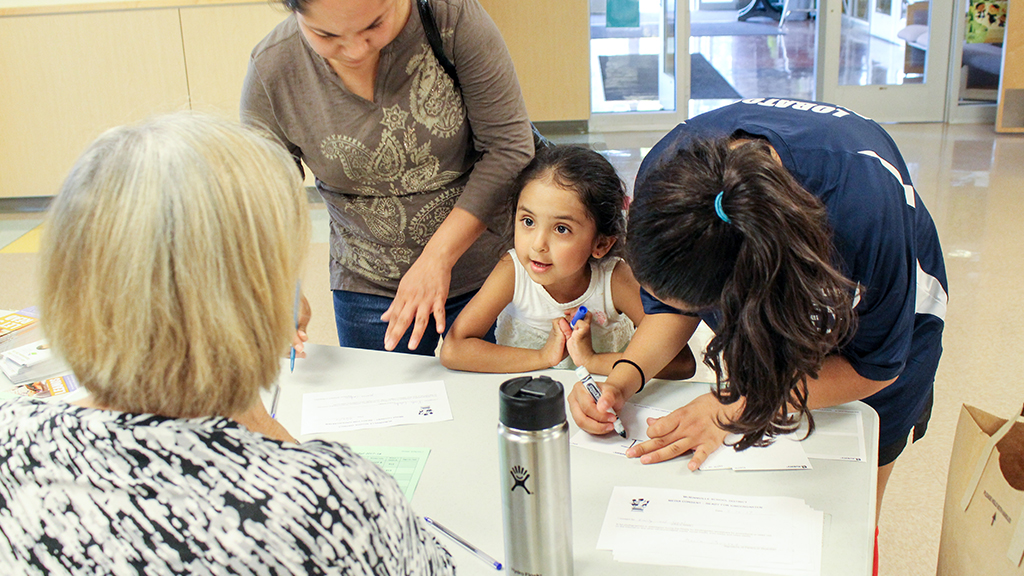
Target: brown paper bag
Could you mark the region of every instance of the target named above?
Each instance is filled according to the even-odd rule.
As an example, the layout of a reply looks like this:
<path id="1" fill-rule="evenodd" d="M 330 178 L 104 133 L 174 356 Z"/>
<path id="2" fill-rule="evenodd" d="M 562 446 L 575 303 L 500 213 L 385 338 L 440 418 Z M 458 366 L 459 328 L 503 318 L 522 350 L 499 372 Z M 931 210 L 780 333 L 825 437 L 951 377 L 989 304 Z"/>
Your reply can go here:
<path id="1" fill-rule="evenodd" d="M 941 576 L 985 575 L 989 576 L 1024 575 L 1024 520 L 1020 517 L 1024 511 L 1024 417 L 1015 417 L 1009 420 L 997 417 L 975 407 L 963 405 L 958 423 L 948 475 L 937 574 Z"/>

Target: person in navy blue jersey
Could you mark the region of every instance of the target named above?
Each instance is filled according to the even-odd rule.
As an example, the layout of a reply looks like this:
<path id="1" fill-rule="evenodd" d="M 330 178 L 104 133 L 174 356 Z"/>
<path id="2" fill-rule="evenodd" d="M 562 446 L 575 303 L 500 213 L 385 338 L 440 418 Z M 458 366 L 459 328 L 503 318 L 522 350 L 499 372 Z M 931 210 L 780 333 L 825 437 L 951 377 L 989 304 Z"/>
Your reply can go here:
<path id="1" fill-rule="evenodd" d="M 777 435 L 793 432 L 802 419 L 814 423 L 809 410 L 864 399 L 880 416 L 878 504 L 894 464 L 912 431 L 915 440 L 923 436 L 930 413 L 934 378 L 939 359 L 948 289 L 943 260 L 935 225 L 915 189 L 897 146 L 878 124 L 840 106 L 794 100 L 753 98 L 696 117 L 672 129 L 652 150 L 640 167 L 627 223 L 626 258 L 640 284 L 647 316 L 604 385 L 602 399 L 595 405 L 578 383 L 570 395 L 570 408 L 579 427 L 599 435 L 613 429 L 609 408 L 617 409 L 684 347 L 702 318 L 715 332 L 703 360 L 717 375 L 716 389 L 662 418 L 649 420 L 649 440 L 632 447 L 626 455 L 651 464 L 693 451 L 689 467 L 695 471 L 731 432 L 741 434 L 736 449 L 764 444 Z"/>

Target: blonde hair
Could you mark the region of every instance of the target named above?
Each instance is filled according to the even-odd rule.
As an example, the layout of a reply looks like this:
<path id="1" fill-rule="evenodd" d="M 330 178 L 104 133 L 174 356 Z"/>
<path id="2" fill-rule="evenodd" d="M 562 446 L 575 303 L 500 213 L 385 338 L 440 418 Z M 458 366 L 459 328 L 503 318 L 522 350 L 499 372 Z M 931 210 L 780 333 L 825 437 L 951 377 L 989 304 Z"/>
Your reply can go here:
<path id="1" fill-rule="evenodd" d="M 180 417 L 234 414 L 253 405 L 260 387 L 269 387 L 279 372 L 279 359 L 292 339 L 294 290 L 309 238 L 308 204 L 295 162 L 280 145 L 234 123 L 185 112 L 156 118 L 139 125 L 115 128 L 100 136 L 78 159 L 49 210 L 42 245 L 42 322 L 48 336 L 98 403 L 122 411 Z"/>

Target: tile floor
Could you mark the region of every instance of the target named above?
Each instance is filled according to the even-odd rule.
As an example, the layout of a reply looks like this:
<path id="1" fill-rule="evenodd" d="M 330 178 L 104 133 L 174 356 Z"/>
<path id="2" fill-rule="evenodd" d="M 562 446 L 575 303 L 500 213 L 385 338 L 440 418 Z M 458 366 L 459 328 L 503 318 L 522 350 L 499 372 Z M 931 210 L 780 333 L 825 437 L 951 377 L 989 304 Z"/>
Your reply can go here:
<path id="1" fill-rule="evenodd" d="M 1024 138 L 995 134 L 989 125 L 906 124 L 886 126 L 908 160 L 917 187 L 936 222 L 946 255 L 950 292 L 944 354 L 937 378 L 934 414 L 927 437 L 907 449 L 897 463 L 884 502 L 880 524 L 881 574 L 888 576 L 929 576 L 935 573 L 946 474 L 955 425 L 961 403 L 970 403 L 1004 416 L 1020 410 L 1024 392 L 1020 379 L 1024 369 L 1024 328 L 1014 294 L 1024 282 L 1024 225 L 1020 222 L 1024 209 Z M 37 303 L 35 242 L 33 233 L 43 217 L 39 212 L 0 212 L 0 308 L 17 309 Z M 310 203 L 315 229 L 303 283 L 315 312 L 309 332 L 314 343 L 336 344 L 327 273 L 327 216 L 322 204 Z M 581 135 L 555 137 L 556 141 L 585 143 L 605 153 L 630 183 L 644 154 L 660 135 L 656 133 L 593 133 Z"/>

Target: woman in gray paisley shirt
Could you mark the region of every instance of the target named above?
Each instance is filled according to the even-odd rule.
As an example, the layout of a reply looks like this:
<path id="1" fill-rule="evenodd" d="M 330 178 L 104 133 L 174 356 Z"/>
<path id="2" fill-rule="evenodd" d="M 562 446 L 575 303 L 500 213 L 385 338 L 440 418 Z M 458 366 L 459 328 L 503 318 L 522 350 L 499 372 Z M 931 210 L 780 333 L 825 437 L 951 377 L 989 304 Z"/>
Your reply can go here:
<path id="1" fill-rule="evenodd" d="M 253 49 L 241 99 L 242 121 L 267 129 L 312 170 L 331 217 L 331 281 L 340 345 L 432 355 L 440 335 L 483 282 L 503 251 L 500 210 L 511 181 L 532 156 L 533 142 L 527 114 L 509 54 L 496 27 L 477 0 L 432 0 L 431 4 L 441 35 L 444 52 L 456 67 L 461 87 L 457 88 L 433 55 L 413 0 L 281 0 L 293 13 Z"/>

